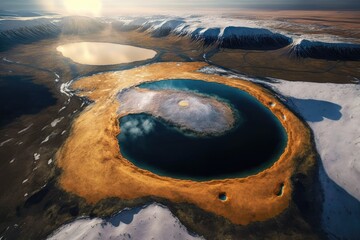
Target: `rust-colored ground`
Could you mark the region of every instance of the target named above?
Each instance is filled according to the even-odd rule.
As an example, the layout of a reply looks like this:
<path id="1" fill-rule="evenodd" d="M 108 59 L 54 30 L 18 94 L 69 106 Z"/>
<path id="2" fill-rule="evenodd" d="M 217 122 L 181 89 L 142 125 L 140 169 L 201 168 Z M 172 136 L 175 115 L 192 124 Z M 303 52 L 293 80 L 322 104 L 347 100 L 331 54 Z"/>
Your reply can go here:
<path id="1" fill-rule="evenodd" d="M 298 118 L 266 90 L 250 82 L 196 72 L 200 68 L 206 63 L 159 63 L 124 71 L 99 74 L 81 79 L 74 83 L 73 88 L 81 90 L 80 95 L 86 96 L 95 102 L 86 108 L 73 124 L 70 135 L 64 145 L 57 153 L 57 164 L 63 170 L 59 180 L 60 186 L 67 191 L 83 197 L 90 203 L 95 203 L 105 198 L 116 197 L 123 199 L 133 199 L 152 195 L 178 202 L 186 202 L 191 203 L 207 211 L 226 217 L 233 223 L 245 225 L 252 222 L 266 220 L 276 216 L 287 209 L 292 200 L 292 190 L 291 176 L 296 173 L 301 172 L 305 174 L 314 164 L 314 158 L 312 154 L 308 155 L 311 144 L 311 139 L 309 130 Z M 158 176 L 145 170 L 139 169 L 121 155 L 116 136 L 120 133 L 117 111 L 119 105 L 115 95 L 121 90 L 148 81 L 152 81 L 171 78 L 196 79 L 220 83 L 245 90 L 269 107 L 282 123 L 288 133 L 288 144 L 280 159 L 271 167 L 258 174 L 244 178 L 219 180 L 200 182 Z M 228 199 L 222 202 L 219 198 L 219 193 L 226 193 Z M 284 183 L 282 194 L 278 194 Z"/>

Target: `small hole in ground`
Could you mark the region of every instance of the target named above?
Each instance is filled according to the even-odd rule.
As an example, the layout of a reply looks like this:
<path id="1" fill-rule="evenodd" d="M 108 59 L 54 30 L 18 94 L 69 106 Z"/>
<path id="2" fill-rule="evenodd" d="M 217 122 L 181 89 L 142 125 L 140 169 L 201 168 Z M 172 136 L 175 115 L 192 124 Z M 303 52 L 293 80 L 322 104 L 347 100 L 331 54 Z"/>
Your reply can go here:
<path id="1" fill-rule="evenodd" d="M 271 107 L 275 107 L 276 105 L 277 104 L 273 102 L 269 102 L 269 104 Z"/>
<path id="2" fill-rule="evenodd" d="M 284 188 L 284 183 L 282 183 L 279 185 L 279 189 L 276 194 L 278 196 L 282 196 Z"/>
<path id="3" fill-rule="evenodd" d="M 227 199 L 226 193 L 219 193 L 218 198 L 222 201 L 226 201 Z"/>

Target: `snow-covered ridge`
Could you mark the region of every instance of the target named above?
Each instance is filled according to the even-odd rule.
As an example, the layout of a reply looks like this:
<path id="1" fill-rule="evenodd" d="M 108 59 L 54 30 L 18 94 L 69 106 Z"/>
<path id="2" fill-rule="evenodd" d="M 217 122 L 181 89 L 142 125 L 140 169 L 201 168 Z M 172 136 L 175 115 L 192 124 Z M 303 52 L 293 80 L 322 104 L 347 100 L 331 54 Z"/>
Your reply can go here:
<path id="1" fill-rule="evenodd" d="M 79 35 L 100 32 L 104 27 L 104 23 L 96 19 L 85 17 L 64 17 L 60 18 L 42 18 L 27 20 L 4 20 L 0 21 L 0 51 L 17 44 L 28 43 L 44 39 L 56 37 L 61 34 L 74 35 Z"/>
<path id="2" fill-rule="evenodd" d="M 333 42 L 311 41 L 312 40 L 299 39 L 292 44 L 288 54 L 292 57 L 301 58 L 314 58 L 318 59 L 339 60 L 360 60 L 360 44 Z"/>
<path id="3" fill-rule="evenodd" d="M 165 37 L 171 35 L 181 37 L 187 37 L 194 41 L 202 43 L 205 46 L 213 45 L 222 48 L 253 50 L 271 50 L 283 48 L 289 46 L 289 55 L 293 57 L 302 58 L 314 58 L 330 60 L 360 60 L 360 44 L 351 43 L 351 39 L 343 39 L 339 37 L 330 35 L 304 34 L 300 40 L 297 33 L 285 32 L 276 28 L 277 24 L 279 28 L 284 27 L 284 23 L 274 21 L 269 23 L 258 21 L 220 17 L 190 16 L 186 18 L 180 17 L 152 16 L 153 17 L 127 18 L 120 18 L 110 21 L 115 29 L 122 31 L 135 31 L 146 32 L 153 37 Z"/>
<path id="4" fill-rule="evenodd" d="M 163 16 L 142 16 L 140 17 L 118 17 L 106 18 L 70 17 L 39 18 L 28 20 L 4 20 L 0 21 L 0 50 L 5 49 L 14 44 L 31 42 L 47 38 L 56 37 L 62 34 L 79 35 L 99 32 L 107 27 L 111 27 L 114 31 L 134 31 L 143 32 L 157 38 L 172 36 L 182 38 L 188 38 L 202 46 L 212 46 L 220 48 L 240 49 L 249 50 L 272 50 L 284 48 L 290 57 L 303 58 L 313 58 L 331 60 L 360 60 L 360 39 L 346 39 L 331 35 L 307 34 L 301 34 L 292 31 L 291 23 L 288 30 L 282 30 L 287 22 L 250 20 L 218 16 L 189 16 L 185 17 Z M 293 31 L 299 31 L 295 26 Z"/>
<path id="5" fill-rule="evenodd" d="M 33 41 L 57 36 L 61 32 L 58 26 L 50 21 L 46 19 L 36 19 L 34 20 L 23 21 L 19 20 L 4 20 L 0 22 L 0 41 L 2 48 L 7 45 L 19 43 L 24 43 Z"/>
<path id="6" fill-rule="evenodd" d="M 282 34 L 273 32 L 267 29 L 262 28 L 252 23 L 239 21 L 238 25 L 230 25 L 218 24 L 221 19 L 211 22 L 203 22 L 203 18 L 197 19 L 192 18 L 188 19 L 182 18 L 163 18 L 159 17 L 151 18 L 143 18 L 127 19 L 120 19 L 112 22 L 113 27 L 118 30 L 125 31 L 135 30 L 140 31 L 145 31 L 153 37 L 165 37 L 171 35 L 182 37 L 187 37 L 193 40 L 202 42 L 205 46 L 210 45 L 214 45 L 225 48 L 263 50 L 276 49 L 284 47 L 288 45 L 292 42 L 292 39 Z"/>

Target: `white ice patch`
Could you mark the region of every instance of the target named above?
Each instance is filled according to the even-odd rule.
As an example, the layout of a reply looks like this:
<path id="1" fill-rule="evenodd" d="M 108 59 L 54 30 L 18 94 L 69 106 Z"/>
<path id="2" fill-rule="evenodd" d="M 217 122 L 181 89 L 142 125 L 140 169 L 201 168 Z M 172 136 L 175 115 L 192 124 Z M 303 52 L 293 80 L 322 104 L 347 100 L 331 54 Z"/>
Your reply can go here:
<path id="1" fill-rule="evenodd" d="M 60 88 L 60 92 L 64 94 L 69 97 L 73 96 L 73 94 L 71 90 L 69 88 L 73 81 L 71 79 L 71 81 L 61 84 Z"/>
<path id="2" fill-rule="evenodd" d="M 3 57 L 3 61 L 10 63 L 13 63 L 13 61 L 9 60 L 5 57 Z"/>
<path id="3" fill-rule="evenodd" d="M 48 165 L 50 165 L 51 164 L 53 160 L 51 159 L 48 160 Z"/>
<path id="4" fill-rule="evenodd" d="M 174 215 L 164 206 L 155 203 L 143 208 L 126 209 L 108 219 L 94 218 L 93 219 L 87 218 L 78 219 L 61 227 L 48 237 L 49 240 L 64 239 L 131 239 L 145 239 L 168 240 L 172 239 L 177 240 L 188 239 L 186 240 L 205 239 L 201 237 L 190 233 L 188 231 Z"/>
<path id="5" fill-rule="evenodd" d="M 5 144 L 13 140 L 13 138 L 9 138 L 11 139 L 8 139 L 0 143 L 0 147 L 4 146 Z"/>
<path id="6" fill-rule="evenodd" d="M 48 142 L 50 139 L 52 137 L 56 135 L 58 135 L 54 132 L 53 132 L 45 138 L 40 144 L 42 144 Z"/>
<path id="7" fill-rule="evenodd" d="M 40 144 L 46 143 L 49 139 L 50 137 L 50 135 L 46 137 Z"/>
<path id="8" fill-rule="evenodd" d="M 26 183 L 28 180 L 29 179 L 24 179 L 26 180 L 23 180 L 22 184 Z"/>
<path id="9" fill-rule="evenodd" d="M 40 154 L 38 153 L 34 153 L 34 160 L 36 161 L 40 159 Z"/>
<path id="10" fill-rule="evenodd" d="M 65 105 L 64 107 L 60 108 L 58 112 L 59 112 L 59 113 L 65 109 L 66 109 Z"/>
<path id="11" fill-rule="evenodd" d="M 61 122 L 64 118 L 65 117 L 61 117 L 61 118 L 56 119 L 51 122 L 51 127 L 54 127 L 52 128 L 56 127 L 57 124 Z"/>
<path id="12" fill-rule="evenodd" d="M 33 124 L 32 122 L 29 126 L 17 132 L 20 134 L 26 131 L 32 127 L 33 125 Z"/>
<path id="13" fill-rule="evenodd" d="M 59 82 L 60 78 L 60 76 L 55 72 L 54 71 L 55 78 L 56 76 L 55 82 Z"/>

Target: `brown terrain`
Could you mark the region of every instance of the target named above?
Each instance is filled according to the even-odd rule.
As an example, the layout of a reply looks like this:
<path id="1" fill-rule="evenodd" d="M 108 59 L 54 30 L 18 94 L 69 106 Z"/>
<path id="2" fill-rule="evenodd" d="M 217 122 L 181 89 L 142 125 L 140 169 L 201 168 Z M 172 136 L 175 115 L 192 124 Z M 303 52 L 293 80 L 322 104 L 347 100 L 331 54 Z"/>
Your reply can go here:
<path id="1" fill-rule="evenodd" d="M 163 203 L 190 229 L 209 239 L 237 239 L 241 236 L 246 236 L 250 239 L 268 238 L 289 239 L 317 238 L 320 208 L 316 201 L 321 201 L 320 191 L 314 181 L 314 155 L 316 151 L 308 128 L 267 90 L 248 82 L 193 72 L 205 64 L 196 61 L 204 61 L 202 54 L 215 51 L 208 59 L 210 64 L 231 69 L 236 72 L 263 78 L 279 78 L 292 81 L 351 83 L 360 78 L 360 61 L 333 61 L 310 59 L 293 59 L 286 55 L 287 49 L 268 51 L 250 51 L 206 48 L 185 38 L 172 37 L 154 38 L 140 32 L 119 32 L 108 28 L 100 33 L 77 36 L 63 36 L 16 46 L 0 53 L 0 58 L 5 57 L 13 62 L 0 61 L 0 77 L 25 75 L 32 77 L 35 83 L 46 86 L 57 100 L 55 104 L 34 115 L 23 115 L 4 127 L 0 128 L 0 154 L 1 158 L 0 191 L 0 217 L 6 221 L 0 223 L 1 236 L 12 239 L 43 239 L 55 229 L 78 216 L 108 216 L 126 207 L 138 206 L 153 201 Z M 205 182 L 191 182 L 158 177 L 151 173 L 138 169 L 121 157 L 116 139 L 119 130 L 116 112 L 118 105 L 113 95 L 120 89 L 145 81 L 171 78 L 159 66 L 174 70 L 172 77 L 179 76 L 218 82 L 240 88 L 250 92 L 267 106 L 271 102 L 278 104 L 271 110 L 282 122 L 288 133 L 289 141 L 287 149 L 274 166 L 250 178 Z M 277 19 L 296 24 L 312 24 L 325 27 L 321 30 L 299 29 L 306 33 L 331 34 L 354 39 L 359 43 L 359 12 L 343 11 L 253 11 L 234 11 L 227 15 L 237 17 L 249 17 L 253 19 Z M 157 56 L 152 60 L 119 65 L 93 66 L 77 64 L 63 57 L 56 49 L 59 45 L 82 41 L 93 41 L 125 44 L 157 50 Z M 76 89 L 81 84 L 84 88 L 98 78 L 105 81 L 94 85 L 98 89 L 102 89 L 107 84 L 115 88 L 108 93 L 109 99 L 95 91 L 91 94 L 87 91 L 80 93 L 96 102 L 90 105 L 77 95 L 70 98 L 59 92 L 61 84 L 77 78 L 82 79 L 74 85 Z M 172 63 L 158 64 L 126 71 L 122 70 L 157 62 L 192 62 L 197 63 L 181 63 L 180 69 Z M 91 138 L 95 132 L 89 126 L 102 132 L 96 143 Z M 137 74 L 141 68 L 147 75 L 134 79 L 129 73 Z M 228 200 L 223 202 L 218 199 L 219 193 L 226 193 Z M 130 184 L 135 191 L 120 187 L 121 183 Z M 131 81 L 126 85 L 124 81 L 114 81 L 122 78 L 126 75 Z M 59 82 L 55 82 L 54 71 L 61 76 Z M 52 121 L 63 118 L 55 127 L 51 126 Z M 304 213 L 300 208 L 305 204 L 310 212 Z M 39 160 L 34 161 L 34 153 L 42 154 Z M 93 113 L 104 113 L 95 119 Z M 96 77 L 92 74 L 109 71 Z M 52 134 L 47 143 L 40 143 Z M 54 157 L 60 148 L 59 158 Z M 107 176 L 99 170 L 112 174 Z M 70 155 L 79 161 L 70 160 Z M 77 145 L 79 153 L 73 150 Z M 281 188 L 283 193 L 277 196 Z M 115 74 L 110 71 L 120 71 Z M 31 124 L 30 128 L 22 133 Z"/>

